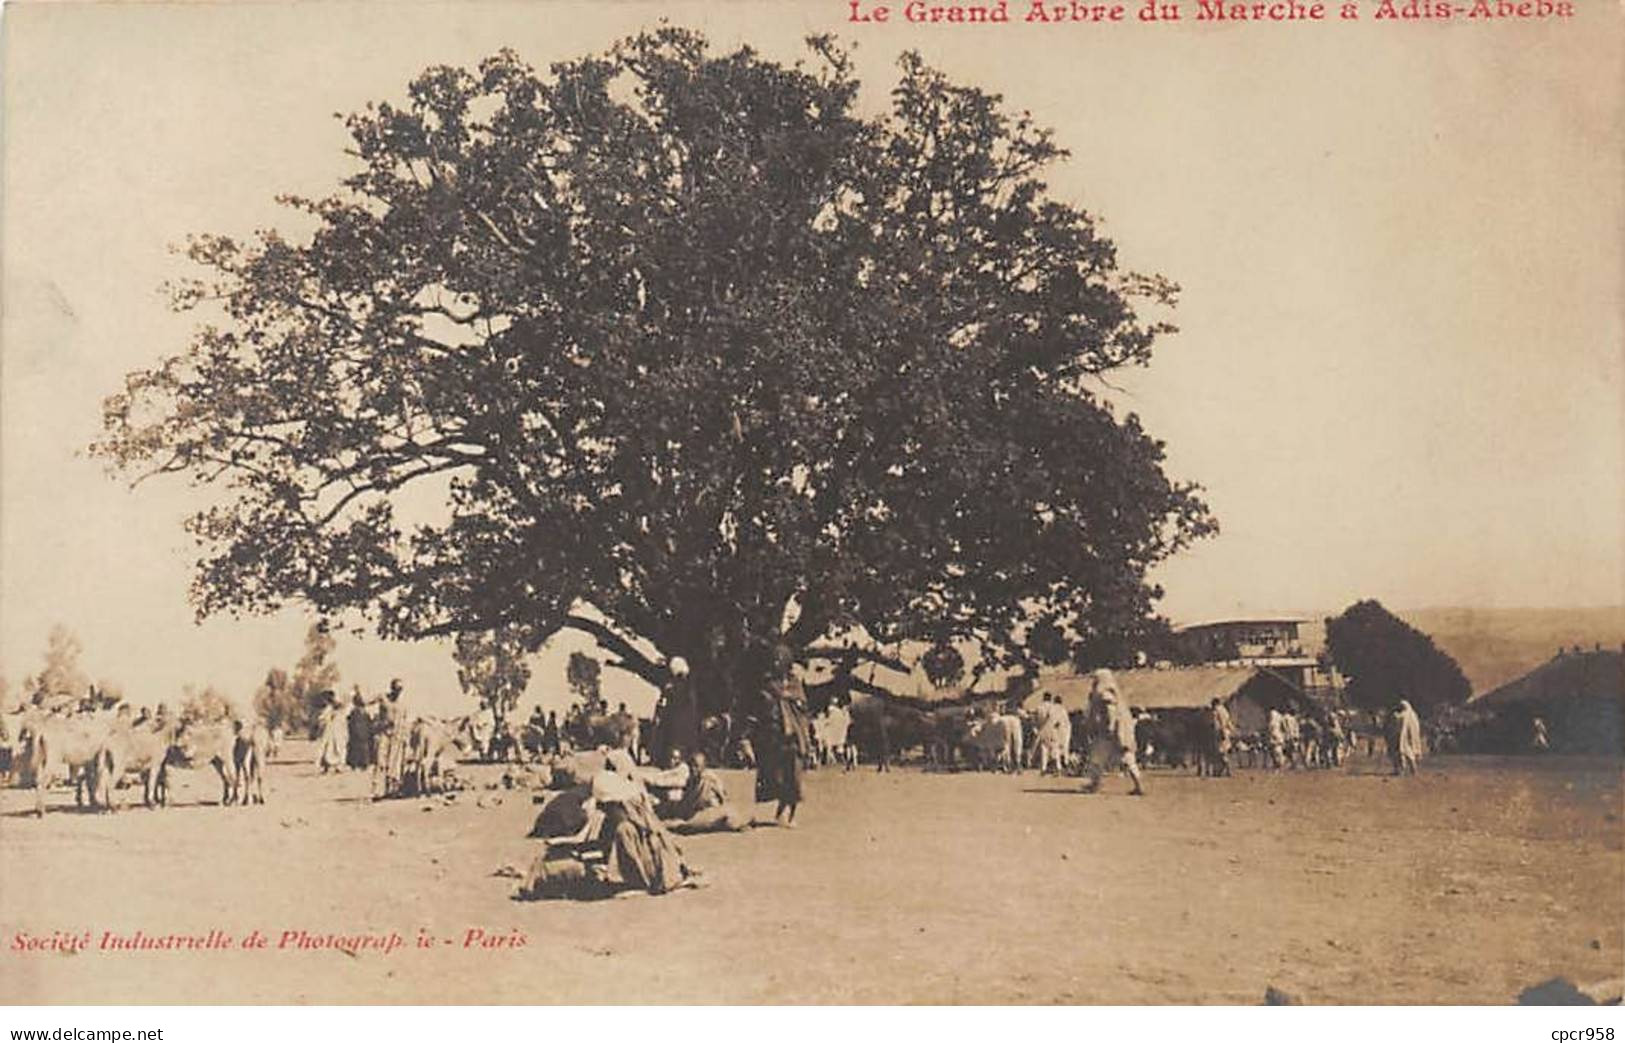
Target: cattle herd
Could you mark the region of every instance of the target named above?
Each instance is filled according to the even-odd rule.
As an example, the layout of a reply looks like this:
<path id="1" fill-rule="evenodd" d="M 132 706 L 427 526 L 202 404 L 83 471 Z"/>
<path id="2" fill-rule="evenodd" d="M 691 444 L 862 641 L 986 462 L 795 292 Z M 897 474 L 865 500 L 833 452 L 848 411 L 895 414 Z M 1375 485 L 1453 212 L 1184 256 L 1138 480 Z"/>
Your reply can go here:
<path id="1" fill-rule="evenodd" d="M 126 708 L 70 712 L 27 709 L 0 716 L 0 740 L 7 777 L 34 789 L 36 814 L 44 815 L 46 789 L 61 782 L 73 786 L 76 805 L 113 810 L 119 805 L 118 788 L 127 778 L 140 782 L 144 804 L 150 807 L 167 804 L 170 772 L 177 769 L 213 768 L 220 780 L 222 805 L 264 803 L 263 772 L 271 750 L 271 735 L 263 725 L 230 720 L 200 721 L 132 716 Z"/>
<path id="2" fill-rule="evenodd" d="M 196 720 L 118 710 L 49 710 L 35 707 L 0 716 L 0 766 L 10 784 L 34 788 L 36 813 L 44 815 L 46 789 L 59 783 L 73 786 L 76 805 L 115 811 L 121 786 L 140 784 L 143 803 L 150 808 L 167 804 L 170 774 L 177 770 L 213 770 L 219 779 L 221 806 L 264 803 L 264 771 L 280 736 L 258 721 Z M 872 765 L 882 770 L 909 757 L 931 770 L 1055 771 L 1082 774 L 1098 724 L 1092 712 L 1062 710 L 1058 701 L 1022 711 L 999 700 L 935 706 L 859 693 L 811 717 L 809 767 Z M 660 741 L 661 721 L 635 718 L 622 706 L 614 713 L 573 708 L 562 724 L 538 713 L 525 723 L 495 718 L 489 711 L 453 718 L 409 715 L 375 738 L 374 796 L 425 794 L 456 787 L 455 764 L 465 760 L 496 761 L 550 768 L 581 752 L 626 747 L 639 762 L 666 761 L 674 744 Z M 1269 731 L 1234 735 L 1217 761 L 1205 714 L 1135 712 L 1139 762 L 1216 774 L 1239 768 L 1332 767 L 1363 740 L 1374 754 L 1382 726 L 1345 711 L 1318 716 L 1281 714 Z M 698 747 L 718 766 L 754 767 L 754 720 L 721 713 L 700 722 Z"/>

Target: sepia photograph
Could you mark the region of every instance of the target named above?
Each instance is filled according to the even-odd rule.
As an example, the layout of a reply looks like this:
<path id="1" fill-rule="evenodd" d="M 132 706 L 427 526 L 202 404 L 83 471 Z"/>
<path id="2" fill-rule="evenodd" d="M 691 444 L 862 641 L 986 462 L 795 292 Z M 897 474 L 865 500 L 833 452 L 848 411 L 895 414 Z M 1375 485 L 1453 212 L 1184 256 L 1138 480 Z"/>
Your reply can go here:
<path id="1" fill-rule="evenodd" d="M 1625 13 L 1608 0 L 1306 3 L 794 0 L 21 2 L 4 7 L 0 258 L 0 994 L 1 1005 L 1618 1006 L 1625 983 Z"/>

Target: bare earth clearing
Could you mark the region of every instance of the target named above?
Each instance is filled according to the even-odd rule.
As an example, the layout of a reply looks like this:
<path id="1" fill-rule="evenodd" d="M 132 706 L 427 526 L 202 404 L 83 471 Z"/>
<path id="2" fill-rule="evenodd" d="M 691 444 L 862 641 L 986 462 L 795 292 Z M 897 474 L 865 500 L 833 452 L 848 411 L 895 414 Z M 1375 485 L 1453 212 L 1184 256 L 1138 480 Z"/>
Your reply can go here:
<path id="1" fill-rule="evenodd" d="M 1584 982 L 1617 976 L 1625 962 L 1625 886 L 1619 761 L 1433 758 L 1416 780 L 1388 780 L 1371 761 L 1337 772 L 1241 775 L 1228 781 L 1152 772 L 1148 799 L 1130 799 L 1118 778 L 1099 797 L 1078 794 L 1076 780 L 905 772 L 810 773 L 801 828 L 688 838 L 683 845 L 710 882 L 704 890 L 593 903 L 510 901 L 514 881 L 491 875 L 503 862 L 526 866 L 537 842 L 523 839 L 536 810 L 527 793 L 475 788 L 444 800 L 366 802 L 366 777 L 319 778 L 308 763 L 273 765 L 266 808 L 217 808 L 213 773 L 179 773 L 175 808 L 101 815 L 55 811 L 39 822 L 23 814 L 32 794 L 4 792 L 0 831 L 0 1001 L 35 1003 L 891 1002 L 1256 1003 L 1269 983 L 1319 1003 L 1509 1003 L 1523 987 L 1559 974 Z M 268 950 L 99 952 L 102 931 L 205 934 L 267 934 Z M 406 945 L 395 953 L 277 950 L 283 930 L 399 933 Z M 17 938 L 92 932 L 87 952 L 16 951 Z M 519 949 L 462 948 L 469 929 L 526 940 Z M 748 794 L 748 776 L 729 772 L 730 788 Z M 478 783 L 496 779 L 500 769 L 470 768 Z M 417 949 L 419 927 L 440 943 Z"/>

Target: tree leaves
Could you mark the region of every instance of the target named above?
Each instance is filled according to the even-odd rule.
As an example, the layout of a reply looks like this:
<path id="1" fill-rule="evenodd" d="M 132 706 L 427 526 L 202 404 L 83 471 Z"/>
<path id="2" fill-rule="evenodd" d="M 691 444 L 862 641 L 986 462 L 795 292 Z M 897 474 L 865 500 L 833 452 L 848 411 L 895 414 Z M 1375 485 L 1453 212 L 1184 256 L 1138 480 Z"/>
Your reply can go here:
<path id="1" fill-rule="evenodd" d="M 810 62 L 781 66 L 744 49 L 715 56 L 698 34 L 666 26 L 540 76 L 506 51 L 472 71 L 434 67 L 414 81 L 403 104 L 378 104 L 347 119 L 358 169 L 329 200 L 287 200 L 317 226 L 307 242 L 196 237 L 187 250 L 208 276 L 175 291 L 176 305 L 205 319 L 189 349 L 132 378 L 107 404 L 100 454 L 129 473 L 180 473 L 225 487 L 225 500 L 190 523 L 205 552 L 194 593 L 201 612 L 272 609 L 290 600 L 371 613 L 381 633 L 399 638 L 518 627 L 533 648 L 590 603 L 622 633 L 686 657 L 718 706 L 748 688 L 774 640 L 805 644 L 859 627 L 877 640 L 977 638 L 992 656 L 1022 658 L 1027 621 L 1041 615 L 1081 640 L 1138 632 L 1152 608 L 1145 570 L 1215 527 L 1195 488 L 1164 476 L 1162 447 L 1088 391 L 1092 376 L 1145 361 L 1168 323 L 1140 319 L 1137 308 L 1166 311 L 1177 289 L 1161 277 L 1125 274 L 1089 214 L 1049 197 L 1039 172 L 1065 154 L 1029 117 L 905 54 L 886 114 L 860 117 L 851 62 L 828 37 L 809 40 Z M 439 520 L 406 522 L 401 507 L 427 496 L 447 504 Z M 661 666 L 623 640 L 626 666 L 658 680 Z M 779 633 L 789 605 L 800 610 L 788 636 Z"/>
<path id="2" fill-rule="evenodd" d="M 1472 687 L 1453 658 L 1435 646 L 1431 638 L 1397 618 L 1374 599 L 1354 603 L 1339 616 L 1327 621 L 1327 648 L 1334 664 L 1349 678 L 1348 691 L 1351 703 L 1369 709 L 1389 709 L 1401 699 L 1409 700 L 1420 713 L 1427 713 L 1467 701 Z"/>

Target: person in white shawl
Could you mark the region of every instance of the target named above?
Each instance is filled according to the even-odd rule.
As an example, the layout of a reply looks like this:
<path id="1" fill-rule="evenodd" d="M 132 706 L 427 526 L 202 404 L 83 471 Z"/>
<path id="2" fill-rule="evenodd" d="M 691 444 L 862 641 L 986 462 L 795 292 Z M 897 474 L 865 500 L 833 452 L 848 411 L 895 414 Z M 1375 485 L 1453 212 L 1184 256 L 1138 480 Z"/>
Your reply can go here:
<path id="1" fill-rule="evenodd" d="M 343 708 L 337 701 L 336 693 L 329 690 L 322 693 L 322 707 L 318 719 L 320 734 L 316 762 L 322 773 L 341 770 L 346 766 L 348 739 L 348 720 Z"/>
<path id="2" fill-rule="evenodd" d="M 1052 765 L 1057 773 L 1064 773 L 1066 769 L 1065 757 L 1070 741 L 1070 722 L 1064 706 L 1055 695 L 1046 692 L 1042 696 L 1041 702 L 1037 712 L 1035 754 L 1037 765 L 1041 773 L 1047 773 Z"/>
<path id="3" fill-rule="evenodd" d="M 1408 700 L 1400 700 L 1394 711 L 1393 729 L 1396 734 L 1394 774 L 1416 774 L 1419 761 L 1423 753 L 1423 742 L 1420 720 Z"/>
<path id="4" fill-rule="evenodd" d="M 1095 735 L 1091 743 L 1087 770 L 1089 778 L 1085 792 L 1098 792 L 1104 773 L 1120 768 L 1133 782 L 1132 795 L 1145 795 L 1143 780 L 1137 762 L 1136 720 L 1119 691 L 1114 675 L 1109 669 L 1097 669 L 1094 674 L 1090 703 Z"/>

